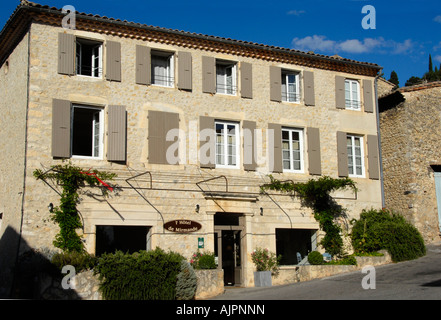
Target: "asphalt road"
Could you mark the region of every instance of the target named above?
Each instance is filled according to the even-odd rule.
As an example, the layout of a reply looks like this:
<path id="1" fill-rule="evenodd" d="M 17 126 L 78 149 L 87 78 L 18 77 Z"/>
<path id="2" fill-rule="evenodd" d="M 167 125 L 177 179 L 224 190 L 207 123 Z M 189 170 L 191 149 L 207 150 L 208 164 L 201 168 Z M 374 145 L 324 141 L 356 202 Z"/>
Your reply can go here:
<path id="1" fill-rule="evenodd" d="M 427 255 L 418 259 L 375 267 L 374 271 L 365 272 L 359 271 L 346 274 L 286 285 L 261 288 L 236 288 L 226 289 L 225 293 L 214 298 L 213 300 L 337 300 L 441 300 L 441 243 L 427 246 Z M 364 289 L 362 285 L 363 277 L 365 282 L 371 289 Z M 375 284 L 375 289 L 372 288 Z"/>

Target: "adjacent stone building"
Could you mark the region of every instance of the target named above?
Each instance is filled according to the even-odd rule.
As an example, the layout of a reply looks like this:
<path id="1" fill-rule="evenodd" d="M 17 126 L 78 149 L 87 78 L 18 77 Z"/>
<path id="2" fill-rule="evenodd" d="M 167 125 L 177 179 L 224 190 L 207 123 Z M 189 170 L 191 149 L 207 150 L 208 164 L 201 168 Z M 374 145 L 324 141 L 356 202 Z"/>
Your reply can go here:
<path id="1" fill-rule="evenodd" d="M 4 294 L 17 257 L 30 248 L 52 250 L 57 227 L 50 219 L 49 206 L 59 204 L 59 186 L 35 180 L 34 169 L 50 170 L 51 166 L 68 161 L 87 170 L 91 168 L 117 173 L 115 190 L 105 199 L 98 188 L 83 193 L 79 207 L 83 224 L 81 232 L 86 250 L 95 254 L 118 249 L 129 251 L 159 247 L 180 252 L 187 257 L 198 250 L 215 252 L 219 267 L 224 269 L 225 285 L 253 286 L 253 269 L 250 254 L 256 247 L 264 247 L 283 255 L 283 265 L 294 265 L 316 247 L 320 237 L 319 226 L 308 209 L 301 206 L 299 199 L 274 193 L 261 194 L 259 186 L 269 181 L 269 174 L 280 180 L 304 181 L 322 176 L 341 177 L 349 176 L 357 182 L 358 193 L 342 192 L 335 197 L 348 211 L 348 219 L 357 218 L 362 209 L 380 208 L 382 204 L 377 121 L 376 77 L 381 69 L 378 65 L 294 50 L 156 27 L 76 12 L 75 29 L 63 28 L 62 21 L 65 16 L 61 9 L 22 1 L 0 33 L 0 109 L 2 113 L 0 120 L 0 211 L 2 215 L 0 232 L 1 280 Z"/>
<path id="2" fill-rule="evenodd" d="M 400 88 L 380 96 L 379 101 L 382 155 L 383 162 L 384 188 L 386 207 L 404 215 L 409 221 L 417 227 L 422 234 L 426 242 L 439 241 L 441 222 L 440 214 L 441 206 L 441 153 L 441 82 L 434 82 Z"/>

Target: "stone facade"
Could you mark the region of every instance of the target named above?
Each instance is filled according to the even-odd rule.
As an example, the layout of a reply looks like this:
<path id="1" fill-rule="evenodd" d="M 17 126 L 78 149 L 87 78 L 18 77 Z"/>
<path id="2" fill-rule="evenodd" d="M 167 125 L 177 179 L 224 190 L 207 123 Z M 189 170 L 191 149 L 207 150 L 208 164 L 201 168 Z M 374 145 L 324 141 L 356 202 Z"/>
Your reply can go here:
<path id="1" fill-rule="evenodd" d="M 310 245 L 315 246 L 320 237 L 319 228 L 310 211 L 300 205 L 299 199 L 277 194 L 260 195 L 259 186 L 269 181 L 268 173 L 281 180 L 306 181 L 317 176 L 309 174 L 307 127 L 319 128 L 320 174 L 338 178 L 338 163 L 336 133 L 340 131 L 365 137 L 378 134 L 376 103 L 372 112 L 337 109 L 336 104 L 336 76 L 356 79 L 361 85 L 366 79 L 373 86 L 379 67 L 375 65 L 256 45 L 171 31 L 130 28 L 125 24 L 103 19 L 99 24 L 83 15 L 77 16 L 77 30 L 65 30 L 60 25 L 62 16 L 59 11 L 43 10 L 38 14 L 27 7 L 15 14 L 32 15 L 36 23 L 32 23 L 13 51 L 8 52 L 8 66 L 3 62 L 0 71 L 0 85 L 7 99 L 0 102 L 0 110 L 5 114 L 0 139 L 2 188 L 0 204 L 4 214 L 0 234 L 12 229 L 21 240 L 21 249 L 51 247 L 57 228 L 51 220 L 47 207 L 49 203 L 58 204 L 57 186 L 38 181 L 32 176 L 35 169 L 46 170 L 62 161 L 51 156 L 54 99 L 90 106 L 106 111 L 110 105 L 124 106 L 127 113 L 126 162 L 106 161 L 109 133 L 106 128 L 102 137 L 103 155 L 101 159 L 78 157 L 68 158 L 74 165 L 117 173 L 115 192 L 105 199 L 98 190 L 84 189 L 79 207 L 84 227 L 81 231 L 86 249 L 95 254 L 98 226 L 148 226 L 146 249 L 158 247 L 177 251 L 189 258 L 197 249 L 201 237 L 206 251 L 217 251 L 218 238 L 228 229 L 236 231 L 239 263 L 236 271 L 241 273 L 240 285 L 253 286 L 253 269 L 250 254 L 256 247 L 265 247 L 275 252 L 277 248 L 276 229 L 309 230 L 313 235 Z M 220 168 L 210 169 L 200 167 L 197 151 L 199 147 L 198 130 L 200 116 L 237 122 L 252 121 L 261 137 L 259 144 L 262 160 L 253 171 L 244 170 L 242 162 L 237 169 Z M 102 78 L 58 74 L 59 33 L 107 43 L 118 42 L 121 48 L 121 81 L 105 80 L 106 66 L 104 55 Z M 188 52 L 192 58 L 192 91 L 153 85 L 136 84 L 137 44 L 168 52 Z M 186 137 L 180 143 L 180 151 L 185 150 L 186 157 L 179 165 L 154 164 L 149 161 L 149 110 L 179 114 L 179 127 Z M 300 129 L 303 136 L 303 171 L 298 173 L 272 173 L 268 167 L 270 141 L 266 134 L 268 126 L 273 123 Z M 203 57 L 234 61 L 239 75 L 245 63 L 252 65 L 252 99 L 240 97 L 242 83 L 238 81 L 238 95 L 211 94 L 203 92 Z M 365 140 L 362 146 L 365 176 L 353 178 L 359 190 L 357 196 L 347 191 L 336 194 L 339 202 L 348 209 L 347 221 L 358 216 L 362 209 L 381 207 L 381 180 L 369 178 L 368 148 Z M 302 97 L 298 103 L 276 102 L 270 99 L 270 67 L 295 70 L 300 73 L 300 93 Z M 175 233 L 164 230 L 163 223 L 178 219 L 194 220 L 203 227 L 194 233 Z M 314 105 L 305 105 L 303 75 L 307 72 L 313 72 Z M 231 228 L 222 223 L 215 224 L 220 212 L 239 214 L 239 221 Z M 246 157 L 241 139 L 239 159 Z M 110 115 L 104 112 L 104 124 Z M 360 89 L 361 101 L 365 92 Z"/>

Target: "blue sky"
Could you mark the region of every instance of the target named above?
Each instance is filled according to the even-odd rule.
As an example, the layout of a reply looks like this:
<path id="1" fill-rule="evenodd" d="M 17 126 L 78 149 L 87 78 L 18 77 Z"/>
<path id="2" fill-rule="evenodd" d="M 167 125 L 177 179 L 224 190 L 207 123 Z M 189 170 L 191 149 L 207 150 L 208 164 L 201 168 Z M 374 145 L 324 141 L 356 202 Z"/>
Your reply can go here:
<path id="1" fill-rule="evenodd" d="M 441 0 L 388 0 L 384 1 L 372 0 L 302 0 L 265 1 L 255 0 L 190 0 L 182 1 L 102 0 L 89 1 L 81 0 L 39 0 L 38 3 L 61 8 L 66 5 L 73 5 L 77 11 L 94 14 L 156 26 L 259 43 L 329 55 L 337 54 L 345 58 L 375 63 L 383 67 L 385 78 L 389 79 L 392 69 L 397 72 L 402 87 L 410 76 L 422 76 L 428 69 L 428 58 L 431 53 L 434 65 L 439 67 L 441 63 Z M 1 0 L 0 5 L 0 25 L 3 27 L 20 0 Z M 361 20 L 373 12 L 362 13 L 362 9 L 366 4 L 375 8 L 375 29 L 363 29 Z"/>

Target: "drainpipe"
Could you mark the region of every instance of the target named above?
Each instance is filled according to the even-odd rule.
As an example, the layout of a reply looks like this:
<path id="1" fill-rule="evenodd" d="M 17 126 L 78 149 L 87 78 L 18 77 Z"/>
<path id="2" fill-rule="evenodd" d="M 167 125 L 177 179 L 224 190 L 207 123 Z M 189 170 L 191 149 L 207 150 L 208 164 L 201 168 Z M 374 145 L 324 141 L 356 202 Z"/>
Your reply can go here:
<path id="1" fill-rule="evenodd" d="M 385 204 L 384 185 L 383 166 L 382 157 L 381 134 L 380 129 L 380 124 L 379 107 L 377 82 L 379 77 L 381 76 L 377 75 L 375 78 L 375 86 L 374 84 L 375 92 L 376 109 L 377 127 L 378 146 L 379 154 L 380 176 L 381 190 L 381 194 L 382 208 L 385 208 Z"/>

